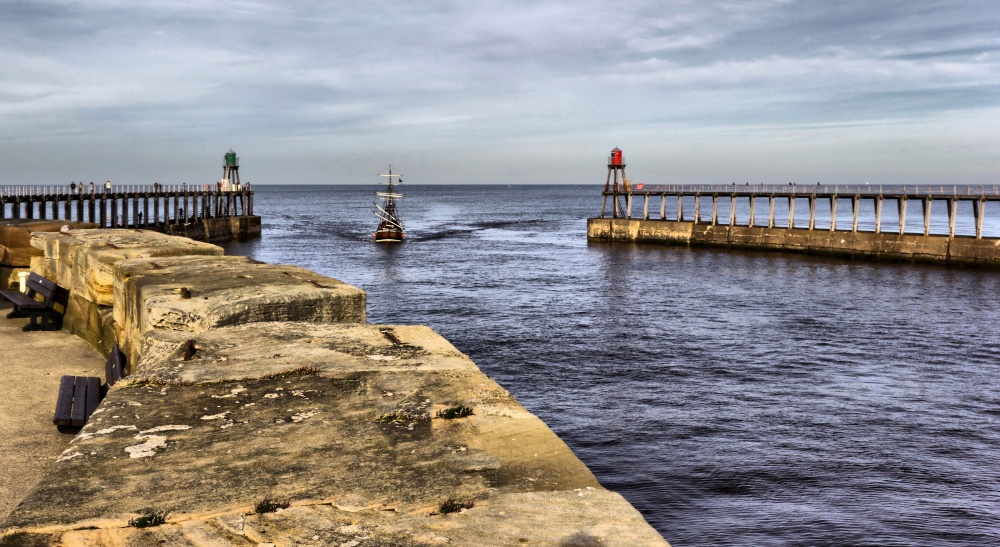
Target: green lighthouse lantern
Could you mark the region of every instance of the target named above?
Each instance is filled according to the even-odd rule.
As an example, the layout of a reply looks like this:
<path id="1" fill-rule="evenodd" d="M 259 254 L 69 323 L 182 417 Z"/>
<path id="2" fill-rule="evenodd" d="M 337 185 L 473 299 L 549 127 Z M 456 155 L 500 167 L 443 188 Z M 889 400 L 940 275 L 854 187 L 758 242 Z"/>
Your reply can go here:
<path id="1" fill-rule="evenodd" d="M 238 171 L 239 167 L 237 154 L 231 149 L 224 154 L 223 177 L 220 183 L 221 189 L 228 191 L 235 190 L 239 191 L 241 188 Z"/>

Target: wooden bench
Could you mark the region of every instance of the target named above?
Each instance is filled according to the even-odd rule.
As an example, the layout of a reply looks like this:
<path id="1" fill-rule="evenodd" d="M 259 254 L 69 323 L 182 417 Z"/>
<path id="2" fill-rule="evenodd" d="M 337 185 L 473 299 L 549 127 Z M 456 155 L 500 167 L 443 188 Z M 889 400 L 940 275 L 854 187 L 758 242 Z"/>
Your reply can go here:
<path id="1" fill-rule="evenodd" d="M 125 376 L 125 359 L 116 343 L 112 349 L 106 363 L 106 384 L 102 386 L 100 377 L 91 377 L 64 375 L 61 379 L 53 422 L 61 431 L 70 431 L 78 429 L 84 425 L 106 394 L 108 389 Z"/>
<path id="2" fill-rule="evenodd" d="M 64 311 L 68 298 L 68 294 L 52 281 L 32 272 L 27 279 L 27 293 L 22 293 L 15 290 L 0 290 L 0 296 L 12 303 L 14 308 L 6 318 L 30 317 L 29 324 L 23 327 L 23 331 L 38 330 L 56 330 L 60 328 L 61 314 L 56 308 L 58 304 Z"/>

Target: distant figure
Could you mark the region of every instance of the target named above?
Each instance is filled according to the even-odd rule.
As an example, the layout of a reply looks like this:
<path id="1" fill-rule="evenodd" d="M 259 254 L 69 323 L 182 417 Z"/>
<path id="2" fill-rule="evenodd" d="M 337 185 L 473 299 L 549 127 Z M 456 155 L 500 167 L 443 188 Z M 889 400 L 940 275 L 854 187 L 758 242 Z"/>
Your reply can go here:
<path id="1" fill-rule="evenodd" d="M 110 193 L 111 189 L 111 185 L 110 181 L 106 181 L 104 188 L 105 194 Z"/>
<path id="2" fill-rule="evenodd" d="M 89 184 L 90 193 L 92 196 L 95 192 L 95 187 L 93 182 L 91 181 Z"/>
<path id="3" fill-rule="evenodd" d="M 143 218 L 143 214 L 142 212 L 138 212 L 137 215 L 137 224 L 140 225 L 142 224 Z"/>
<path id="4" fill-rule="evenodd" d="M 71 194 L 71 195 L 76 193 L 76 186 L 75 181 L 72 181 L 70 186 Z"/>
<path id="5" fill-rule="evenodd" d="M 245 189 L 248 193 L 251 189 L 251 185 L 250 181 L 248 181 L 245 186 Z"/>
<path id="6" fill-rule="evenodd" d="M 184 214 L 184 210 L 183 208 L 179 208 L 178 210 L 179 216 L 180 219 L 185 220 L 186 220 L 186 218 Z"/>

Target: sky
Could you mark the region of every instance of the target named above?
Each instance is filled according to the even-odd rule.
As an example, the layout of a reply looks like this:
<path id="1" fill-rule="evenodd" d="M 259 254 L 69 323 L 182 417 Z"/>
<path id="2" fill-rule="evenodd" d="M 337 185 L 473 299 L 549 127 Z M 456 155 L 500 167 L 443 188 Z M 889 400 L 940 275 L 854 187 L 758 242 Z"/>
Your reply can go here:
<path id="1" fill-rule="evenodd" d="M 0 184 L 68 184 L 72 180 L 111 180 L 117 184 L 208 183 L 221 179 L 223 154 L 231 148 L 239 154 L 241 179 L 256 184 L 372 184 L 389 163 L 412 184 L 603 184 L 610 149 L 620 146 L 632 181 L 659 184 L 754 182 L 848 184 L 1000 184 L 1000 2 L 986 1 L 873 0 L 619 1 L 458 1 L 367 2 L 48 1 L 0 1 Z"/>

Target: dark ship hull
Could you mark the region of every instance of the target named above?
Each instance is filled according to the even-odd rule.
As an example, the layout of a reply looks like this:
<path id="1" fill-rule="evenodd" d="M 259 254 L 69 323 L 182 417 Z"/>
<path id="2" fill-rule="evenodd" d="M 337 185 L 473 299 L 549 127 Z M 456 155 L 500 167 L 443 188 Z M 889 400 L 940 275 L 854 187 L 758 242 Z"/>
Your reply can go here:
<path id="1" fill-rule="evenodd" d="M 380 226 L 373 235 L 376 242 L 402 242 L 405 234 L 400 230 Z"/>

